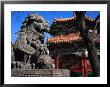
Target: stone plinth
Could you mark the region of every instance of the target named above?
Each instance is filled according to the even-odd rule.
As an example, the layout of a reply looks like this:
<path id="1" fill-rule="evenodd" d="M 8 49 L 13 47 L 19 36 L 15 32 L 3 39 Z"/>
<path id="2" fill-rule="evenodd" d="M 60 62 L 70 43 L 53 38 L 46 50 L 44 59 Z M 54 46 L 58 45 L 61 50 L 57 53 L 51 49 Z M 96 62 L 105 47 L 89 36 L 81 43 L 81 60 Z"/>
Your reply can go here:
<path id="1" fill-rule="evenodd" d="M 70 77 L 70 70 L 66 69 L 25 69 L 27 70 L 19 69 L 12 69 L 11 72 L 11 76 L 14 77 Z"/>

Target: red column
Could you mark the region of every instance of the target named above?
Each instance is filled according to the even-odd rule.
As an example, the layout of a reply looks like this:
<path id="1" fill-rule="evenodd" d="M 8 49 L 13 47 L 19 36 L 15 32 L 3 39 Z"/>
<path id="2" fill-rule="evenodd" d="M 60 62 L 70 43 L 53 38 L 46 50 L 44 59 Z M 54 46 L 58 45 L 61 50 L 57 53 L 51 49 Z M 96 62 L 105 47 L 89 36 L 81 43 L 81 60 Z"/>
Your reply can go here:
<path id="1" fill-rule="evenodd" d="M 87 59 L 85 59 L 85 77 L 89 76 L 88 75 L 88 68 Z"/>
<path id="2" fill-rule="evenodd" d="M 84 76 L 87 77 L 88 75 L 88 70 L 87 65 L 87 61 L 88 60 L 84 59 Z"/>
<path id="3" fill-rule="evenodd" d="M 82 58 L 81 62 L 82 68 L 82 77 L 84 77 L 84 60 Z"/>
<path id="4" fill-rule="evenodd" d="M 83 77 L 87 77 L 88 76 L 88 72 L 87 63 L 86 55 L 83 50 L 83 54 L 82 63 L 82 75 Z"/>

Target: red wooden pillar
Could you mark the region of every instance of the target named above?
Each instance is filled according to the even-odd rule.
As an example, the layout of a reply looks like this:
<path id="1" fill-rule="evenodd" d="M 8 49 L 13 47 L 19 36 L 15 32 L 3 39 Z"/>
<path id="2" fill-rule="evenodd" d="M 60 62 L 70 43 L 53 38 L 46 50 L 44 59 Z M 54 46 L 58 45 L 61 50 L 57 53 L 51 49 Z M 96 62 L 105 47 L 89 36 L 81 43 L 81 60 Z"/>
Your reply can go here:
<path id="1" fill-rule="evenodd" d="M 85 52 L 85 50 L 83 50 L 83 54 L 82 63 L 82 75 L 83 77 L 87 77 L 88 75 L 88 70 L 87 59 L 86 60 L 87 56 Z"/>
<path id="2" fill-rule="evenodd" d="M 84 76 L 87 77 L 88 75 L 88 70 L 87 65 L 87 61 L 88 60 L 84 59 Z"/>
<path id="3" fill-rule="evenodd" d="M 82 68 L 82 77 L 84 77 L 84 60 L 82 58 L 81 63 L 82 67 L 81 65 Z"/>
<path id="4" fill-rule="evenodd" d="M 87 65 L 87 61 L 88 60 L 84 59 L 82 61 L 82 77 L 87 77 L 88 75 L 88 70 Z"/>

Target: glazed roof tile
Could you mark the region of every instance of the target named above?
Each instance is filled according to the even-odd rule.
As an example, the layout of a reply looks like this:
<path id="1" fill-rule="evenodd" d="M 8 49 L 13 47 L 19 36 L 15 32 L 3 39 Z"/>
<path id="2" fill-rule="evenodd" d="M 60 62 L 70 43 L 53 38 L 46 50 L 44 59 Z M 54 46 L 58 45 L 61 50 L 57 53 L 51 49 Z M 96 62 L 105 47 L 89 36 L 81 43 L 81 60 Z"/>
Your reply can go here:
<path id="1" fill-rule="evenodd" d="M 76 33 L 72 33 L 65 35 L 61 35 L 53 37 L 48 39 L 48 43 L 72 43 L 72 42 L 81 40 L 80 33 L 78 32 Z"/>

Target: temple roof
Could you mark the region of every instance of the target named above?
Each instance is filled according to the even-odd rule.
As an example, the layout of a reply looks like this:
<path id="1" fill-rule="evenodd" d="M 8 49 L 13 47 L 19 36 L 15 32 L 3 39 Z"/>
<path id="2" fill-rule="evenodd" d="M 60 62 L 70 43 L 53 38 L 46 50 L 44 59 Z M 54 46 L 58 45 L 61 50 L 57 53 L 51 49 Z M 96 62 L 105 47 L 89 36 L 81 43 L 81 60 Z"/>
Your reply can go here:
<path id="1" fill-rule="evenodd" d="M 77 22 L 77 18 L 75 15 L 74 17 L 66 18 L 54 18 L 52 25 L 50 27 L 50 31 L 49 32 L 52 36 L 56 36 L 63 32 L 64 33 L 70 33 L 70 31 L 74 32 L 75 31 L 78 29 Z M 87 29 L 94 29 L 94 28 L 96 24 L 96 23 L 95 19 L 92 18 L 88 16 L 85 16 L 85 21 Z M 100 23 L 98 20 L 97 24 L 97 28 L 96 26 L 97 30 L 100 26 Z"/>
<path id="2" fill-rule="evenodd" d="M 53 22 L 64 22 L 76 20 L 76 17 L 73 17 L 69 18 L 58 18 L 60 19 L 54 18 L 54 20 Z M 90 17 L 86 16 L 85 15 L 85 19 L 89 20 L 90 21 L 94 21 L 94 19 Z"/>
<path id="3" fill-rule="evenodd" d="M 50 29 L 49 33 L 55 37 L 53 37 L 48 39 L 48 43 L 52 43 L 56 44 L 61 43 L 73 43 L 79 41 L 83 40 L 82 39 L 80 36 L 80 34 L 78 30 L 77 22 L 77 18 L 75 15 L 74 17 L 66 18 L 58 18 L 60 19 L 54 18 L 53 23 L 50 28 Z M 96 24 L 96 23 L 95 19 L 94 19 L 90 17 L 85 15 L 85 20 L 87 29 L 92 29 L 90 30 L 94 29 L 94 28 Z M 96 42 L 100 42 L 99 36 L 96 41 L 95 39 Z M 97 27 L 101 27 L 98 25 L 100 25 L 100 21 L 98 21 L 98 23 Z"/>
<path id="4" fill-rule="evenodd" d="M 79 35 L 81 34 L 78 32 L 76 33 L 72 33 L 65 35 L 61 35 L 53 37 L 48 39 L 48 43 L 72 43 L 72 42 L 81 40 L 81 37 Z"/>

